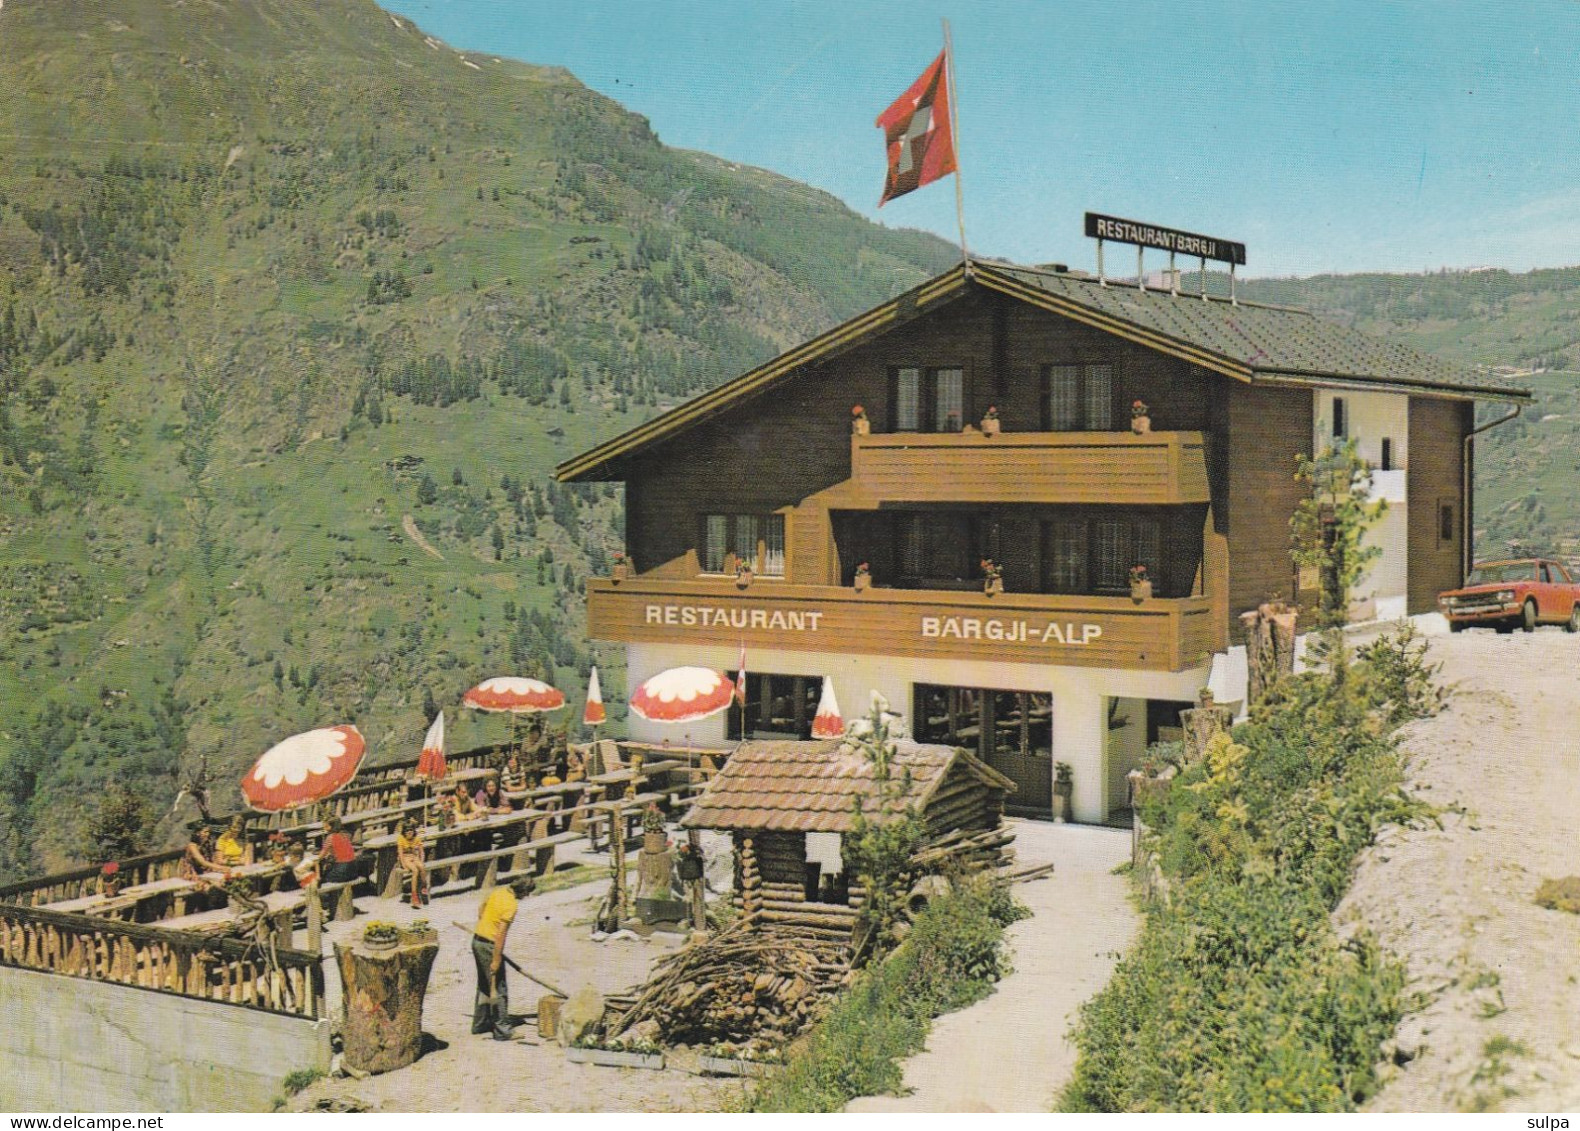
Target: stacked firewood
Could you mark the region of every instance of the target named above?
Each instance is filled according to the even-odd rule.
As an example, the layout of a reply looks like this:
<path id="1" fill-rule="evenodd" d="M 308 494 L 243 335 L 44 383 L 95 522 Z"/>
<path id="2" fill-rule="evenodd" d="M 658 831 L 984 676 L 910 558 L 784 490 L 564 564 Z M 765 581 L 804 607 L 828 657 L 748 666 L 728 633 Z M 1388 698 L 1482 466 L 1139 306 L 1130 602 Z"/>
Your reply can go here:
<path id="1" fill-rule="evenodd" d="M 849 951 L 842 945 L 808 931 L 781 924 L 749 930 L 740 925 L 705 941 L 690 945 L 655 962 L 654 973 L 632 1006 L 612 1028 L 611 1037 L 634 1032 L 664 1044 L 708 1045 L 752 1041 L 778 1045 L 790 1040 L 820 1017 L 834 994 L 850 983 Z"/>
<path id="2" fill-rule="evenodd" d="M 931 839 L 911 857 L 911 864 L 924 871 L 945 870 L 978 871 L 991 868 L 1008 868 L 1013 862 L 1015 855 L 1013 847 L 1014 831 L 1001 825 L 990 829 L 956 829 L 944 835 Z"/>

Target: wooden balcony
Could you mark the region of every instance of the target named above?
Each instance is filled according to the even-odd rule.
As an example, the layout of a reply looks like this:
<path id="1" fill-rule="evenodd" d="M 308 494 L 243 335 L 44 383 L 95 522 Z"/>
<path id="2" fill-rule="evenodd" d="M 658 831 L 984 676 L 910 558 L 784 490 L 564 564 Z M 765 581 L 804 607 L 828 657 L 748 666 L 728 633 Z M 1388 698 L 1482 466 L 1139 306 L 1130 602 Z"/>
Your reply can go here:
<path id="1" fill-rule="evenodd" d="M 890 433 L 852 437 L 852 477 L 841 505 L 892 503 L 995 503 L 1175 505 L 1210 501 L 1203 437 L 1200 432 L 1160 432 L 1138 435 L 1127 432 L 1011 432 L 989 437 L 975 431 L 956 433 Z"/>
<path id="2" fill-rule="evenodd" d="M 1007 593 L 989 597 L 981 593 L 873 588 L 862 592 L 843 587 L 803 585 L 760 579 L 744 589 L 725 579 L 679 579 L 642 575 L 619 582 L 599 578 L 588 583 L 589 635 L 596 640 L 738 646 L 874 655 L 923 654 L 949 658 L 1167 671 L 1178 671 L 1204 663 L 1219 643 L 1213 601 L 1207 596 L 1134 602 L 1124 597 L 1074 596 Z"/>

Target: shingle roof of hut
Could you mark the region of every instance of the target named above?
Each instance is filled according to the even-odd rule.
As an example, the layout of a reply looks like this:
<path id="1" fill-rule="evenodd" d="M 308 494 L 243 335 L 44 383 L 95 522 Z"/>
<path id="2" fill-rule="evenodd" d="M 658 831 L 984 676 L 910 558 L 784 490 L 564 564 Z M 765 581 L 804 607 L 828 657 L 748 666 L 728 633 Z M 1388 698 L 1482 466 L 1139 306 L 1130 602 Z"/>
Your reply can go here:
<path id="1" fill-rule="evenodd" d="M 820 741 L 750 741 L 739 746 L 683 819 L 683 826 L 700 828 L 846 832 L 853 830 L 858 797 L 868 818 L 876 819 L 879 788 L 874 765 L 862 751 L 837 739 Z M 891 772 L 894 781 L 902 783 L 904 791 L 884 808 L 890 816 L 908 804 L 922 812 L 950 770 L 958 764 L 992 790 L 1014 791 L 1014 782 L 957 747 L 898 742 Z"/>

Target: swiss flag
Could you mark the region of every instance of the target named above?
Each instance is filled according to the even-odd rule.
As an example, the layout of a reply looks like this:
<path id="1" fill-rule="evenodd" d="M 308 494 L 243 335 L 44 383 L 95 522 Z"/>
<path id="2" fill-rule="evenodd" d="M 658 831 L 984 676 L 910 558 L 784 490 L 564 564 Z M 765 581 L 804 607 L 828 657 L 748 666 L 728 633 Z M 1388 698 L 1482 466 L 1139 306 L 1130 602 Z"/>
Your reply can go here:
<path id="1" fill-rule="evenodd" d="M 956 158 L 952 138 L 946 60 L 946 53 L 941 53 L 908 90 L 877 118 L 876 125 L 885 131 L 888 169 L 880 205 L 956 171 Z"/>
<path id="2" fill-rule="evenodd" d="M 746 652 L 743 639 L 741 643 L 737 674 L 735 684 L 735 698 L 743 708 L 746 702 L 747 690 Z"/>

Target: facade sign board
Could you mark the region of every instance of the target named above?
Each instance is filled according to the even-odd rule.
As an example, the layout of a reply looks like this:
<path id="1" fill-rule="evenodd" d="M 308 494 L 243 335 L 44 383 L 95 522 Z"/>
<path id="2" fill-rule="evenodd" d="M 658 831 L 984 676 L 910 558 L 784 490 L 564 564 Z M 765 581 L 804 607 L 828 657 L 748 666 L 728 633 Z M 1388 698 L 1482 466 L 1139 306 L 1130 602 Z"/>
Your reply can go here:
<path id="1" fill-rule="evenodd" d="M 726 592 L 723 583 L 656 578 L 647 583 L 589 581 L 589 635 L 598 640 L 752 648 L 881 656 L 885 655 L 1168 671 L 1196 665 L 1212 648 L 1214 619 L 1211 599 L 1202 595 L 1137 604 L 1126 598 L 1021 594 L 941 593 L 880 589 L 863 592 L 790 584 L 753 586 L 753 593 Z"/>
<path id="2" fill-rule="evenodd" d="M 1090 238 L 1133 244 L 1238 265 L 1246 264 L 1246 248 L 1244 244 L 1087 211 L 1085 215 L 1085 235 Z"/>

